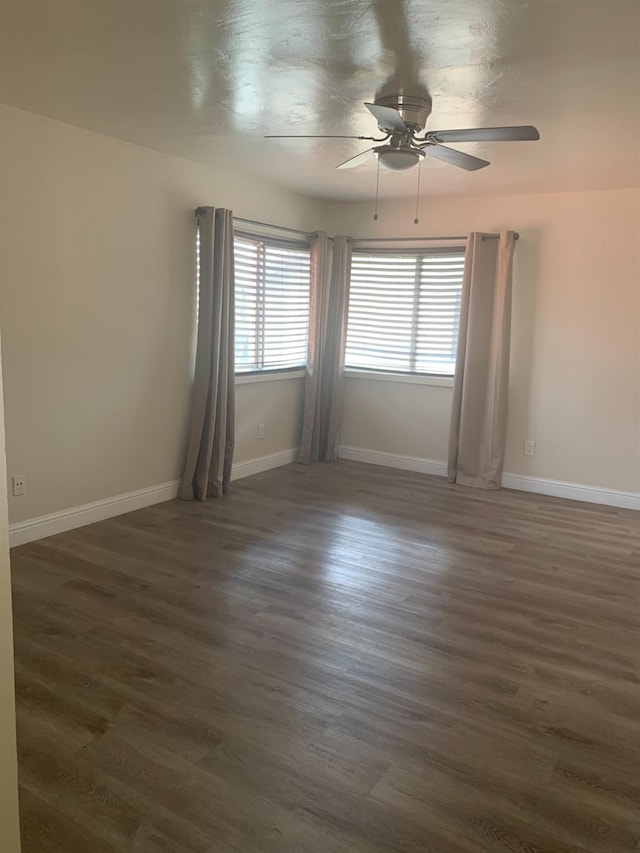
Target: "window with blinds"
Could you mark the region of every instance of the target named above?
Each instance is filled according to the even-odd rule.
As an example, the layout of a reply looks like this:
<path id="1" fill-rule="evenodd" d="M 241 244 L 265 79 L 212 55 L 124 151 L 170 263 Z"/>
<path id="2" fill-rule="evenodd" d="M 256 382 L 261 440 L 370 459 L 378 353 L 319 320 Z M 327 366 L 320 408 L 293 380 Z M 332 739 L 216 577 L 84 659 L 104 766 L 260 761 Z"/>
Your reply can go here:
<path id="1" fill-rule="evenodd" d="M 464 249 L 448 249 L 443 251 L 390 253 L 354 251 L 352 260 L 347 340 L 345 361 L 347 368 L 381 371 L 423 374 L 454 375 L 464 263 Z"/>
<path id="2" fill-rule="evenodd" d="M 309 317 L 310 265 L 310 248 L 264 238 L 253 238 L 236 235 L 234 241 L 235 269 L 235 367 L 237 373 L 300 367 L 306 365 Z"/>

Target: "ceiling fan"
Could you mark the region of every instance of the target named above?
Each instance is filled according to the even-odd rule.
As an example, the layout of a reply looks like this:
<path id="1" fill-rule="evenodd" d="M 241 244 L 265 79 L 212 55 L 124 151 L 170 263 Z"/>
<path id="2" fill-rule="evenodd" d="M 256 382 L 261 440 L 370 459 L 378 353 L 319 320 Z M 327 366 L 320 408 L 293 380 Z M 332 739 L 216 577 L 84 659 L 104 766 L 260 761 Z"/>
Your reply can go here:
<path id="1" fill-rule="evenodd" d="M 431 111 L 433 101 L 428 97 L 394 95 L 379 98 L 373 103 L 364 104 L 377 121 L 379 129 L 385 135 L 380 138 L 370 136 L 300 135 L 269 135 L 264 138 L 348 138 L 368 140 L 383 144 L 374 146 L 338 165 L 337 170 L 356 167 L 377 157 L 380 164 L 392 170 L 407 170 L 420 163 L 425 156 L 434 158 L 469 171 L 474 171 L 490 165 L 488 161 L 449 147 L 442 143 L 518 141 L 534 141 L 540 138 L 538 130 L 532 126 L 518 126 L 429 131 L 420 137 Z"/>

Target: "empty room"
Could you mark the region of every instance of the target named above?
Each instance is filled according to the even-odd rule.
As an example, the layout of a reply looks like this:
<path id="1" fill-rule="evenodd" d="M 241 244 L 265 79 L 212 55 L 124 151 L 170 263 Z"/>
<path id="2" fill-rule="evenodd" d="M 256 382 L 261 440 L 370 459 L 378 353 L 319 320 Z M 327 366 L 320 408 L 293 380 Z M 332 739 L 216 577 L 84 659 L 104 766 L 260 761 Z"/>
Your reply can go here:
<path id="1" fill-rule="evenodd" d="M 630 853 L 640 846 L 640 2 L 632 0 L 3 0 L 0 10 L 0 443 L 0 853 Z"/>

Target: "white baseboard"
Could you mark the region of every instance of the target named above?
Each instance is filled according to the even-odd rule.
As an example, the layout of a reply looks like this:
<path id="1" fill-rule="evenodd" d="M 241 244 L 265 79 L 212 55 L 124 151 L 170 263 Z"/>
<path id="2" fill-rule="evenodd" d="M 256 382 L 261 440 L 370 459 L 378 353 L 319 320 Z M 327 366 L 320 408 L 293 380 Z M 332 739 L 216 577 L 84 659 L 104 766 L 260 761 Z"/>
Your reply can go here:
<path id="1" fill-rule="evenodd" d="M 10 548 L 20 545 L 136 510 L 177 497 L 179 480 L 131 492 L 9 525 Z"/>
<path id="2" fill-rule="evenodd" d="M 180 481 L 174 481 L 135 491 L 12 524 L 9 529 L 10 547 L 15 547 L 47 537 L 176 498 Z M 241 462 L 235 463 L 232 468 L 232 480 L 236 480 L 277 467 L 295 462 L 298 450 L 294 448 Z"/>
<path id="3" fill-rule="evenodd" d="M 446 477 L 447 471 L 447 463 L 435 460 L 389 453 L 384 453 L 368 449 L 341 445 L 339 449 L 339 458 L 371 464 Z"/>
<path id="4" fill-rule="evenodd" d="M 605 505 L 620 508 L 640 510 L 640 493 L 606 488 L 537 477 L 503 473 L 503 487 L 518 490 L 579 501 Z"/>
<path id="5" fill-rule="evenodd" d="M 172 481 L 28 520 L 10 525 L 10 546 L 14 547 L 172 499 L 177 496 L 179 481 Z M 505 473 L 503 479 L 503 487 L 534 493 L 640 511 L 640 493 L 618 490 L 535 477 Z M 444 461 L 380 452 L 364 448 L 340 446 L 339 458 L 445 477 L 448 465 Z M 295 462 L 298 450 L 293 448 L 233 464 L 232 481 Z"/>
<path id="6" fill-rule="evenodd" d="M 605 488 L 524 475 L 503 473 L 503 487 L 511 489 L 628 509 L 640 510 L 640 493 Z M 388 467 L 446 477 L 447 463 L 442 461 L 381 452 L 368 449 L 348 446 L 340 446 L 339 451 L 340 458 Z"/>
<path id="7" fill-rule="evenodd" d="M 290 449 L 269 454 L 233 464 L 231 477 L 232 481 L 295 462 L 297 457 L 298 452 L 298 448 L 290 448 Z"/>

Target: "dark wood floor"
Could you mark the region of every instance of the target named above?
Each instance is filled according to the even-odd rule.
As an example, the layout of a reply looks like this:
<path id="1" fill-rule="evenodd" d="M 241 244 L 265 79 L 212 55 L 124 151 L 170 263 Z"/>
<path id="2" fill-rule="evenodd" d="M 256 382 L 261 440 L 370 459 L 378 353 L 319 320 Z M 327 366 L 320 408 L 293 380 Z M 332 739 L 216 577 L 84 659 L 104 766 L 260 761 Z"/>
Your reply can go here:
<path id="1" fill-rule="evenodd" d="M 272 850 L 290 853 L 499 853 L 629 853 L 640 848 L 640 516 L 636 513 L 503 491 L 486 493 L 450 486 L 440 479 L 347 462 L 331 466 L 290 466 L 235 483 L 232 497 L 203 504 L 174 501 L 18 548 L 13 553 L 21 801 L 24 853 L 249 853 Z"/>

